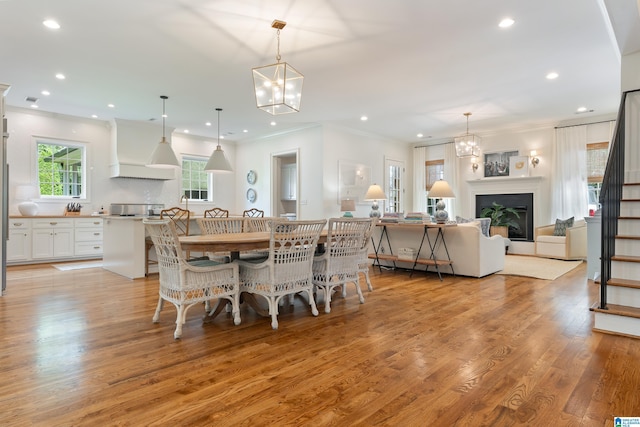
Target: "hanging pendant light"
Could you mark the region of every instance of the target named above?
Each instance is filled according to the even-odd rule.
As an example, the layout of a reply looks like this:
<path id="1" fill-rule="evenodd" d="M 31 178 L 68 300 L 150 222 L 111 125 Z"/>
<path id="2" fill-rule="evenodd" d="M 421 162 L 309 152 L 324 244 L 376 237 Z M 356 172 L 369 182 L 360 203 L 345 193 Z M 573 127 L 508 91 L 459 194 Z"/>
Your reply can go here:
<path id="1" fill-rule="evenodd" d="M 222 149 L 220 145 L 220 112 L 223 110 L 220 108 L 215 108 L 218 113 L 218 142 L 216 148 L 211 155 L 206 165 L 204 170 L 209 173 L 218 172 L 232 172 L 232 168 L 229 162 L 226 158 Z"/>
<path id="2" fill-rule="evenodd" d="M 304 76 L 291 66 L 285 62 L 280 62 L 281 58 L 280 53 L 280 30 L 286 25 L 285 21 L 273 20 L 271 27 L 277 29 L 277 53 L 276 57 L 277 63 L 252 69 L 257 107 L 262 110 L 274 115 L 284 114 L 298 112 L 300 108 L 303 82 Z"/>
<path id="3" fill-rule="evenodd" d="M 166 116 L 165 111 L 165 102 L 168 97 L 166 96 L 159 96 L 163 101 L 162 124 L 163 131 L 162 138 L 152 154 L 150 162 L 145 166 L 156 168 L 178 168 L 181 166 L 175 154 L 165 136 L 165 120 Z"/>
<path id="4" fill-rule="evenodd" d="M 463 114 L 467 119 L 467 127 L 466 134 L 455 138 L 454 139 L 457 157 L 469 157 L 473 156 L 475 157 L 479 156 L 480 151 L 480 147 L 479 147 L 481 140 L 479 136 L 469 133 L 469 117 L 472 113 L 468 112 Z"/>

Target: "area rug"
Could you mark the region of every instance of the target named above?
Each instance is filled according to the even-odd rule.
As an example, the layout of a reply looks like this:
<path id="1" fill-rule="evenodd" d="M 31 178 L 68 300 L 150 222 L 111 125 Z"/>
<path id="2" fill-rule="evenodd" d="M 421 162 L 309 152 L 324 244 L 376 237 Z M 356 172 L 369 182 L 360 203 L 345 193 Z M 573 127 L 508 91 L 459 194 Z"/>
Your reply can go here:
<path id="1" fill-rule="evenodd" d="M 102 268 L 102 261 L 90 261 L 88 262 L 75 262 L 60 264 L 53 264 L 52 266 L 57 269 L 61 271 L 65 271 L 81 269 L 94 268 Z"/>
<path id="2" fill-rule="evenodd" d="M 507 255 L 505 258 L 505 266 L 503 270 L 496 273 L 496 274 L 524 276 L 536 278 L 540 279 L 553 280 L 563 275 L 581 265 L 583 261 L 567 261 L 529 256 Z"/>

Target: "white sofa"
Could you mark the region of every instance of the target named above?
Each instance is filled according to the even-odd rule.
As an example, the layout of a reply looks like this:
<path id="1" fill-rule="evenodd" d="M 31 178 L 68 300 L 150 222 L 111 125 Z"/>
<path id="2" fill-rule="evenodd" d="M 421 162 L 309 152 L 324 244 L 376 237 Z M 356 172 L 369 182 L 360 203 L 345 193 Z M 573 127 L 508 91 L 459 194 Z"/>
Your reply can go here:
<path id="1" fill-rule="evenodd" d="M 444 228 L 444 237 L 452 263 L 455 275 L 478 277 L 482 277 L 504 269 L 505 251 L 504 239 L 500 236 L 487 237 L 482 234 L 476 223 L 467 223 Z M 418 250 L 423 232 L 420 226 L 400 227 L 390 225 L 387 231 L 392 248 L 393 254 L 398 254 L 400 248 L 410 248 Z M 429 258 L 430 251 L 426 237 L 419 255 L 420 258 Z M 436 250 L 437 259 L 447 260 L 447 255 L 443 244 L 439 244 Z M 372 237 L 377 247 L 382 231 L 382 226 L 377 226 Z M 398 260 L 395 265 L 404 268 L 411 268 L 412 262 Z M 451 274 L 451 268 L 445 265 L 440 267 L 441 273 Z M 432 243 L 435 240 L 437 229 L 433 228 L 429 230 Z M 385 237 L 382 241 L 385 254 L 389 254 L 389 248 Z M 417 264 L 416 270 L 425 270 L 425 265 Z M 382 265 L 392 266 L 391 261 L 381 261 Z M 429 266 L 429 271 L 435 271 L 435 267 Z"/>

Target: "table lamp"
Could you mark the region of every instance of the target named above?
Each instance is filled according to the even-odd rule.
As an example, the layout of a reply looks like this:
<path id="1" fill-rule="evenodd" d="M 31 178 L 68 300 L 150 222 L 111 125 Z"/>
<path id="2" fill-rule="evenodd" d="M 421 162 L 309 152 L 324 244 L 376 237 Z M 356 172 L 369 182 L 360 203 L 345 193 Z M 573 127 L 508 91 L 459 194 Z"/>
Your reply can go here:
<path id="1" fill-rule="evenodd" d="M 444 198 L 456 198 L 451 188 L 448 183 L 444 180 L 439 180 L 434 183 L 429 191 L 428 196 L 430 198 L 439 199 L 441 200 L 437 202 L 436 207 L 435 218 L 437 223 L 442 224 L 446 223 L 448 218 L 448 214 L 445 208 Z"/>
<path id="2" fill-rule="evenodd" d="M 15 192 L 15 201 L 22 201 L 18 205 L 18 209 L 23 216 L 35 216 L 38 211 L 38 206 L 30 199 L 32 199 L 38 196 L 38 191 L 36 187 L 32 185 L 17 185 Z"/>
<path id="3" fill-rule="evenodd" d="M 341 212 L 344 212 L 343 217 L 347 217 L 349 218 L 353 217 L 352 213 L 350 212 L 355 210 L 355 201 L 351 199 L 344 199 L 342 200 L 341 201 Z"/>
<path id="4" fill-rule="evenodd" d="M 378 200 L 384 200 L 387 198 L 384 192 L 380 186 L 376 184 L 372 184 L 369 188 L 366 193 L 364 199 L 366 201 L 373 201 L 372 209 L 369 215 L 370 217 L 374 217 L 379 218 L 381 215 L 379 211 Z"/>

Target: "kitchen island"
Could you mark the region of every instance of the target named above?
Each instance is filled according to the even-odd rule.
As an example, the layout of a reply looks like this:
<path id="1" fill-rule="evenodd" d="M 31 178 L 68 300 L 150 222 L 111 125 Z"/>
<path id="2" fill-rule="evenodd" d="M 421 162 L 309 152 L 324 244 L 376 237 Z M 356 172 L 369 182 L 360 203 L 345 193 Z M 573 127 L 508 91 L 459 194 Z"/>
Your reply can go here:
<path id="1" fill-rule="evenodd" d="M 131 279 L 145 278 L 145 255 L 146 247 L 145 242 L 146 234 L 143 222 L 144 216 L 121 216 L 112 215 L 104 217 L 104 237 L 103 268 Z M 193 215 L 190 222 L 190 234 L 199 234 L 199 229 Z M 150 272 L 157 272 L 157 265 L 151 265 Z M 149 255 L 151 259 L 156 259 L 153 249 Z"/>
<path id="2" fill-rule="evenodd" d="M 142 221 L 144 217 L 126 216 L 107 216 L 104 220 L 104 237 L 103 268 L 131 279 L 145 278 L 145 228 Z"/>

